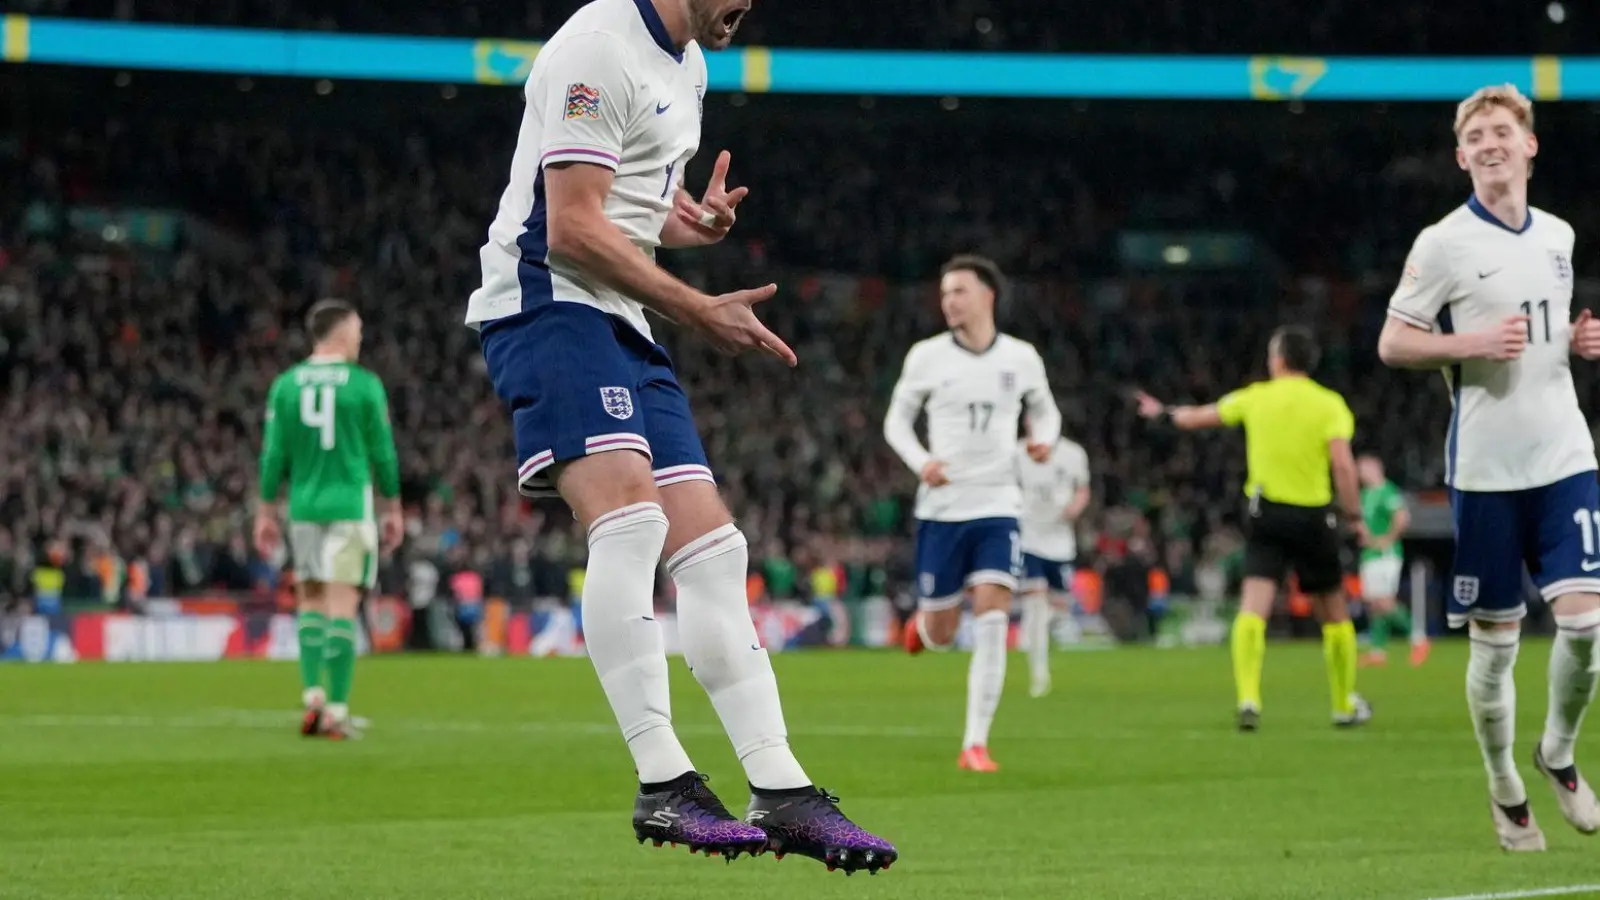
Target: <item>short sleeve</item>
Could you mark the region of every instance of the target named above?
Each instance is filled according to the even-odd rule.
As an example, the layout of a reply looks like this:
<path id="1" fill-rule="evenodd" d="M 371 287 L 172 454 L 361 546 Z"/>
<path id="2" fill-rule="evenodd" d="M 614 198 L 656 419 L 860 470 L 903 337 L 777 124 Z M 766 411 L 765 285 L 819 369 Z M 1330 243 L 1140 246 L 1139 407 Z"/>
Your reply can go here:
<path id="1" fill-rule="evenodd" d="M 1075 486 L 1081 487 L 1089 484 L 1091 476 L 1087 452 L 1082 446 L 1074 443 L 1070 447 L 1069 461 L 1068 465 L 1069 475 Z"/>
<path id="2" fill-rule="evenodd" d="M 1332 398 L 1332 405 L 1326 437 L 1328 441 L 1339 440 L 1351 440 L 1354 436 L 1355 425 L 1353 414 L 1344 399 L 1336 394 Z"/>
<path id="3" fill-rule="evenodd" d="M 541 116 L 540 167 L 557 162 L 586 162 L 615 170 L 620 164 L 625 133 L 632 117 L 634 92 L 625 64 L 627 50 L 616 38 L 595 32 L 570 36 L 554 49 L 539 75 L 539 84 L 530 85 L 530 102 L 537 103 Z"/>
<path id="4" fill-rule="evenodd" d="M 1436 228 L 1429 228 L 1419 234 L 1406 261 L 1400 282 L 1390 300 L 1388 315 L 1421 329 L 1432 330 L 1442 309 L 1449 299 L 1454 289 L 1454 277 L 1446 251 Z"/>
<path id="5" fill-rule="evenodd" d="M 1231 427 L 1241 425 L 1247 416 L 1250 400 L 1254 393 L 1254 385 L 1229 392 L 1217 401 L 1216 405 L 1219 417 L 1223 424 Z"/>
<path id="6" fill-rule="evenodd" d="M 903 363 L 902 371 L 893 391 L 893 402 L 903 402 L 920 406 L 931 392 L 935 382 L 925 347 L 914 347 L 907 355 Z"/>
<path id="7" fill-rule="evenodd" d="M 1400 490 L 1396 487 L 1390 486 L 1384 501 L 1384 505 L 1387 510 L 1392 513 L 1397 512 L 1405 507 L 1405 499 Z"/>

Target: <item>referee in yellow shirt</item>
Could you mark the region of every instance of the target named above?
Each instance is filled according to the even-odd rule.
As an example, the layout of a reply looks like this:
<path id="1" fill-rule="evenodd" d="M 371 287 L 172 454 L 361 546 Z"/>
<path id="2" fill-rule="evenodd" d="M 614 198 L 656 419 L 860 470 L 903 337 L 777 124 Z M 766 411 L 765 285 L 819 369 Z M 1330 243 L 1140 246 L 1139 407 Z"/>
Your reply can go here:
<path id="1" fill-rule="evenodd" d="M 1232 650 L 1240 730 L 1253 732 L 1259 725 L 1266 624 L 1285 573 L 1293 568 L 1301 590 L 1312 598 L 1321 619 L 1335 726 L 1358 726 L 1371 719 L 1371 708 L 1355 691 L 1357 660 L 1356 637 L 1342 588 L 1340 517 L 1359 533 L 1361 518 L 1358 481 L 1350 443 L 1355 419 L 1342 396 L 1310 379 L 1320 354 L 1314 339 L 1307 329 L 1290 326 L 1277 329 L 1268 345 L 1269 380 L 1252 384 L 1205 406 L 1167 406 L 1142 391 L 1137 396 L 1140 415 L 1150 420 L 1168 416 L 1179 429 L 1192 430 L 1243 425 L 1247 443 L 1249 520 L 1241 608 L 1233 627 Z M 1333 505 L 1336 484 L 1339 512 Z"/>

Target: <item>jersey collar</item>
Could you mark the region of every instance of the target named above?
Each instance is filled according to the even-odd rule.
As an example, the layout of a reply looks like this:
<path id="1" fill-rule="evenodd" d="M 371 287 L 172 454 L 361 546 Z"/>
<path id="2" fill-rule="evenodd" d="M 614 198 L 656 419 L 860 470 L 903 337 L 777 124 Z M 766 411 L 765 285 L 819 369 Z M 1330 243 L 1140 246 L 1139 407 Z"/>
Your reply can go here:
<path id="1" fill-rule="evenodd" d="M 973 356 L 983 356 L 990 352 L 999 343 L 1000 333 L 997 329 L 995 336 L 987 346 L 981 349 L 973 349 L 962 343 L 953 330 L 948 332 L 953 345 L 959 349 Z"/>
<path id="2" fill-rule="evenodd" d="M 1469 210 L 1481 220 L 1514 234 L 1526 233 L 1531 227 L 1533 223 L 1531 205 L 1528 211 L 1523 225 L 1520 230 L 1513 228 L 1501 220 L 1492 212 L 1480 202 L 1475 193 L 1469 195 L 1466 205 Z"/>
<path id="3" fill-rule="evenodd" d="M 664 23 L 651 0 L 633 0 L 651 36 L 659 47 L 681 65 L 684 59 L 684 54 L 675 47 Z"/>

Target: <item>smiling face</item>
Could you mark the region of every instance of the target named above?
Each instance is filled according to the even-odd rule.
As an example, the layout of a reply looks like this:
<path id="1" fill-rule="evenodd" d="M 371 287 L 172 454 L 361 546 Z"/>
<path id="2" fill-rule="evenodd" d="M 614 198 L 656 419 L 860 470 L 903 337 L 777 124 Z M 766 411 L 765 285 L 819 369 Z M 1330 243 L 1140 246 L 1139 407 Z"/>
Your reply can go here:
<path id="1" fill-rule="evenodd" d="M 1530 176 L 1532 159 L 1537 155 L 1538 142 L 1532 131 L 1532 105 L 1513 87 L 1483 89 L 1461 104 L 1456 121 L 1457 148 L 1456 156 L 1459 167 L 1469 173 L 1476 191 L 1486 193 L 1524 185 Z"/>
<path id="2" fill-rule="evenodd" d="M 704 50 L 720 50 L 728 47 L 744 16 L 751 8 L 753 0 L 684 0 L 691 36 Z"/>

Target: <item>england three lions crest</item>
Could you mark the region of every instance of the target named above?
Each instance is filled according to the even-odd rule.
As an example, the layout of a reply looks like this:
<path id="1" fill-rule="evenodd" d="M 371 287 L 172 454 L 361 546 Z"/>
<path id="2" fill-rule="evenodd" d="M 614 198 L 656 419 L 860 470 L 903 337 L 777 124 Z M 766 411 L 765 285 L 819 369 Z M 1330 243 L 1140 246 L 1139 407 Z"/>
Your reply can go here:
<path id="1" fill-rule="evenodd" d="M 606 413 L 617 419 L 624 420 L 631 418 L 634 412 L 633 401 L 629 389 L 622 387 L 603 387 L 599 389 L 603 407 Z"/>
<path id="2" fill-rule="evenodd" d="M 1549 255 L 1554 275 L 1560 284 L 1571 284 L 1573 279 L 1573 268 L 1570 258 L 1565 252 L 1558 250 L 1550 250 Z"/>

